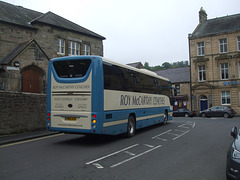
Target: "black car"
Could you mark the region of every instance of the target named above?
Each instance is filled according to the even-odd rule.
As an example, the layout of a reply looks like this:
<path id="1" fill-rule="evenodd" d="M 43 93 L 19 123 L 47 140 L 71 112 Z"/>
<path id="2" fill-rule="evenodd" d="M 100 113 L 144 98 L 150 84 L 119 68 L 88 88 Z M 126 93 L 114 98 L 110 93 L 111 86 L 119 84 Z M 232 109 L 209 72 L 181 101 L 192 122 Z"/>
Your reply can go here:
<path id="1" fill-rule="evenodd" d="M 177 111 L 173 111 L 173 116 L 176 117 L 192 117 L 196 116 L 196 112 L 192 111 L 187 110 L 189 109 L 183 108 L 178 109 Z"/>
<path id="2" fill-rule="evenodd" d="M 201 110 L 199 115 L 204 118 L 209 117 L 222 117 L 227 118 L 234 117 L 236 113 L 232 108 L 224 106 L 216 106 L 212 107 L 202 111 Z"/>
<path id="3" fill-rule="evenodd" d="M 239 132 L 236 127 L 234 127 L 231 132 L 232 137 L 233 135 L 234 140 L 232 144 L 231 145 L 228 150 L 227 157 L 226 174 L 227 180 L 233 179 L 238 180 L 240 179 L 240 136 Z"/>

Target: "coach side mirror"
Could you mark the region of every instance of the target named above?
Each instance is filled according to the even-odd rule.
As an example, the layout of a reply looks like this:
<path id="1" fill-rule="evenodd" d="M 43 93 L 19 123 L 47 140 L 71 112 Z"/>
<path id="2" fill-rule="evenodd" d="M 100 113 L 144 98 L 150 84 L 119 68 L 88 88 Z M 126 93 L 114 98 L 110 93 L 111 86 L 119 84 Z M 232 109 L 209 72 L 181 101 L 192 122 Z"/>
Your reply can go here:
<path id="1" fill-rule="evenodd" d="M 237 136 L 238 130 L 237 132 L 237 127 L 233 127 L 235 128 L 232 128 L 231 132 L 231 136 L 235 139 Z"/>

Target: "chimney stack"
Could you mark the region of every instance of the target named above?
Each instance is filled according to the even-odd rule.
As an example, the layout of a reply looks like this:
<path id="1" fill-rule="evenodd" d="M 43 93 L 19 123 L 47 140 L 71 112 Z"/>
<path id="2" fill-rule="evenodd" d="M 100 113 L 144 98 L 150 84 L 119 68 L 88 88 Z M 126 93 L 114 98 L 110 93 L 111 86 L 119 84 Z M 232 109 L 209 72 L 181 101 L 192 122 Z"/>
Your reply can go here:
<path id="1" fill-rule="evenodd" d="M 207 19 L 207 14 L 205 10 L 201 7 L 200 11 L 199 12 L 199 23 L 202 23 L 206 21 Z"/>

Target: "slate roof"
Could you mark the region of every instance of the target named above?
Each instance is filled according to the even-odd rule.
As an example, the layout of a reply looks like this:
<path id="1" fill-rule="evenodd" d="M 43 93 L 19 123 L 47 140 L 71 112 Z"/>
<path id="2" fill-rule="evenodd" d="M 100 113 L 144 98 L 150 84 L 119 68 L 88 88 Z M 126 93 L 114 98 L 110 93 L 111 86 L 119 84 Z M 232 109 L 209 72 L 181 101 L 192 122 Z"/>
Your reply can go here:
<path id="1" fill-rule="evenodd" d="M 156 71 L 154 72 L 158 74 L 157 75 L 164 77 L 168 79 L 173 83 L 183 83 L 190 82 L 190 67 L 180 67 L 178 68 L 174 68 L 163 70 Z"/>
<path id="2" fill-rule="evenodd" d="M 27 9 L 20 6 L 16 6 L 5 2 L 0 1 L 0 21 L 1 21 L 14 24 L 31 28 L 33 28 L 35 27 L 28 23 L 30 22 L 30 21 L 42 15 L 42 13 Z"/>
<path id="3" fill-rule="evenodd" d="M 31 40 L 27 41 L 21 44 L 20 44 L 10 52 L 9 53 L 8 55 L 3 58 L 0 62 L 0 66 L 1 64 L 5 65 L 7 64 L 15 58 L 28 47 L 31 43 L 35 43 L 36 45 L 41 51 L 48 60 L 49 58 L 44 52 L 38 44 L 34 39 Z"/>
<path id="4" fill-rule="evenodd" d="M 0 1 L 0 21 L 18 25 L 30 28 L 35 28 L 34 23 L 38 22 L 61 28 L 72 31 L 80 33 L 104 40 L 106 38 L 85 28 L 70 21 L 66 19 L 51 12 L 43 13 L 42 13 L 28 9 L 25 8 L 20 6 L 16 6 L 5 2 Z"/>
<path id="5" fill-rule="evenodd" d="M 139 69 L 143 69 L 144 67 L 141 62 L 137 62 L 133 63 L 126 64 L 128 65 Z"/>
<path id="6" fill-rule="evenodd" d="M 206 21 L 198 25 L 194 32 L 193 32 L 191 37 L 193 38 L 196 37 L 200 37 L 212 35 L 221 33 L 225 33 L 237 31 L 240 31 L 240 14 L 236 14 L 234 15 L 226 16 L 218 18 L 206 20 Z"/>

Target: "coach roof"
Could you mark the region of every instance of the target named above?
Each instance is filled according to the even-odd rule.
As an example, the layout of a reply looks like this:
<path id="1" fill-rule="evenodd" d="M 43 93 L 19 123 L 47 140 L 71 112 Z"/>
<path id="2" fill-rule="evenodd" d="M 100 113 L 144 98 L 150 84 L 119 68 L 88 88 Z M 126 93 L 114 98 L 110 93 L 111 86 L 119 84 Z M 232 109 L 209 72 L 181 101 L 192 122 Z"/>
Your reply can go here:
<path id="1" fill-rule="evenodd" d="M 153 72 L 151 72 L 136 68 L 133 67 L 128 65 L 121 64 L 117 62 L 104 58 L 100 57 L 103 59 L 103 63 L 104 62 L 115 65 L 125 68 L 138 72 L 144 74 L 160 79 L 167 81 L 168 81 L 170 80 L 166 78 L 161 76 L 157 75 L 157 73 Z"/>

